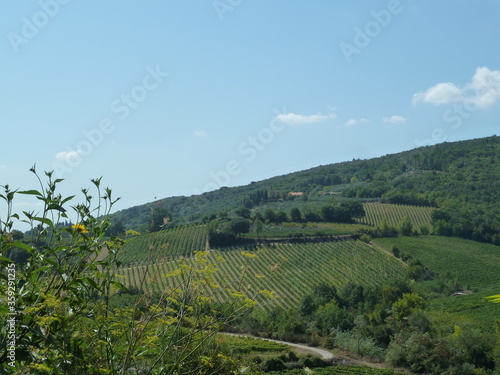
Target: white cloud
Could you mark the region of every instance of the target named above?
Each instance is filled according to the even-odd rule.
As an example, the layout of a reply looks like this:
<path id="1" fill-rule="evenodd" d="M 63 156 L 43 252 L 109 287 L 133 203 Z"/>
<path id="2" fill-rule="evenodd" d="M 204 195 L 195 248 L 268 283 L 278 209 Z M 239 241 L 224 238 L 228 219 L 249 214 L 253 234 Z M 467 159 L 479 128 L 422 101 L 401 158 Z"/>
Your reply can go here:
<path id="1" fill-rule="evenodd" d="M 428 89 L 427 91 L 418 93 L 413 95 L 413 103 L 416 104 L 421 101 L 423 102 L 437 104 L 435 105 L 447 104 L 455 102 L 459 102 L 463 100 L 462 90 L 456 86 L 452 83 L 448 82 L 449 83 L 440 83 Z"/>
<path id="2" fill-rule="evenodd" d="M 349 127 L 351 127 L 362 123 L 366 123 L 370 121 L 365 118 L 360 118 L 362 119 L 349 119 L 344 125 L 344 126 Z"/>
<path id="3" fill-rule="evenodd" d="M 79 157 L 83 153 L 79 150 L 77 151 L 71 150 L 73 151 L 64 151 L 57 153 L 55 157 L 56 159 L 57 160 L 61 162 L 67 162 Z"/>
<path id="4" fill-rule="evenodd" d="M 494 106 L 500 99 L 500 70 L 492 71 L 485 67 L 476 68 L 476 71 L 470 83 L 466 85 L 465 90 L 473 93 L 474 95 L 466 97 L 466 101 L 480 108 L 488 108 Z"/>
<path id="5" fill-rule="evenodd" d="M 429 103 L 439 105 L 454 103 L 459 103 L 468 104 L 477 108 L 488 108 L 493 106 L 500 101 L 500 71 L 493 71 L 485 67 L 478 67 L 470 82 L 461 88 L 450 82 L 446 83 L 439 83 L 425 91 L 414 94 L 412 100 L 414 105 L 420 102 Z"/>
<path id="6" fill-rule="evenodd" d="M 194 135 L 197 137 L 206 137 L 208 136 L 208 132 L 205 130 L 202 129 L 195 131 Z"/>
<path id="7" fill-rule="evenodd" d="M 284 114 L 278 114 L 275 119 L 288 125 L 296 126 L 304 124 L 309 124 L 321 122 L 331 119 L 337 116 L 332 114 L 328 115 L 317 114 L 311 115 L 304 115 L 292 113 L 291 112 Z"/>
<path id="8" fill-rule="evenodd" d="M 402 116 L 394 115 L 390 117 L 384 117 L 383 120 L 386 123 L 399 124 L 403 124 L 407 122 L 408 120 L 408 119 Z"/>

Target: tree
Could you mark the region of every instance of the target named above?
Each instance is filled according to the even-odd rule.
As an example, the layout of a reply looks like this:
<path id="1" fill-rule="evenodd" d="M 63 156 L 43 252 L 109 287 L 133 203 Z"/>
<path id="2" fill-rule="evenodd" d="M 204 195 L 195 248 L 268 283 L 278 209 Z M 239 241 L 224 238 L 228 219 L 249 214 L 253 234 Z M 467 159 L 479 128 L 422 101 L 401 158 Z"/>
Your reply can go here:
<path id="1" fill-rule="evenodd" d="M 13 230 L 11 233 L 13 241 L 14 240 L 23 240 L 24 238 L 24 233 L 18 230 Z"/>
<path id="2" fill-rule="evenodd" d="M 402 298 L 401 298 L 392 305 L 391 313 L 391 317 L 394 322 L 398 326 L 406 326 L 408 323 L 408 318 L 414 313 L 418 311 L 423 310 L 425 303 L 424 298 L 417 293 L 413 292 L 414 293 L 405 293 Z"/>
<path id="3" fill-rule="evenodd" d="M 353 326 L 354 322 L 354 316 L 345 309 L 340 307 L 335 300 L 332 300 L 326 304 L 319 307 L 315 314 L 316 322 L 318 329 L 322 330 L 326 332 L 330 331 L 332 328 L 336 328 L 342 331 L 346 330 L 350 330 Z"/>
<path id="4" fill-rule="evenodd" d="M 331 222 L 335 221 L 335 208 L 332 206 L 323 206 L 321 209 L 321 215 L 322 219 L 326 222 Z"/>
<path id="5" fill-rule="evenodd" d="M 282 211 L 278 211 L 276 214 L 275 218 L 275 222 L 278 224 L 280 224 L 287 221 L 287 217 L 286 213 Z"/>
<path id="6" fill-rule="evenodd" d="M 384 216 L 381 221 L 378 227 L 377 228 L 378 235 L 382 237 L 393 237 L 397 236 L 397 230 L 393 227 L 389 226 L 388 221 L 386 216 Z"/>
<path id="7" fill-rule="evenodd" d="M 248 233 L 250 229 L 250 222 L 247 220 L 243 218 L 236 218 L 231 221 L 231 228 L 234 234 L 240 237 L 241 237 L 241 233 Z"/>
<path id="8" fill-rule="evenodd" d="M 472 364 L 478 367 L 482 367 L 493 368 L 494 364 L 492 359 L 489 354 L 493 351 L 495 344 L 495 340 L 493 335 L 482 333 L 479 329 L 471 327 L 470 325 L 463 325 L 461 326 L 454 326 L 454 332 L 450 338 L 450 342 L 457 351 L 460 352 L 464 361 Z"/>
<path id="9" fill-rule="evenodd" d="M 449 367 L 449 361 L 452 355 L 446 347 L 445 343 L 441 340 L 437 339 L 433 339 L 429 333 L 413 332 L 409 336 L 403 333 L 399 333 L 394 336 L 388 348 L 385 360 L 395 366 L 404 366 L 416 373 L 435 374 L 441 374 L 446 372 L 443 370 Z M 465 375 L 473 374 L 473 372 L 455 372 Z"/>
<path id="10" fill-rule="evenodd" d="M 150 218 L 149 229 L 150 232 L 156 232 L 166 228 L 166 226 L 172 221 L 172 216 L 170 212 L 166 208 L 160 207 L 154 207 L 151 214 Z"/>
<path id="11" fill-rule="evenodd" d="M 314 211 L 309 209 L 305 209 L 304 212 L 304 217 L 305 221 L 310 222 L 317 222 L 321 221 L 321 217 L 318 213 Z"/>
<path id="12" fill-rule="evenodd" d="M 276 214 L 272 209 L 268 208 L 264 211 L 264 217 L 267 222 L 272 223 L 276 222 Z"/>
<path id="13" fill-rule="evenodd" d="M 106 232 L 106 235 L 109 236 L 116 236 L 122 234 L 124 234 L 126 229 L 122 221 L 120 220 L 117 221 L 110 225 Z"/>
<path id="14" fill-rule="evenodd" d="M 260 219 L 256 219 L 254 223 L 255 229 L 256 234 L 259 239 L 261 232 L 262 234 L 263 227 L 263 223 Z"/>
<path id="15" fill-rule="evenodd" d="M 312 295 L 314 299 L 317 306 L 323 305 L 333 300 L 338 301 L 338 296 L 336 287 L 325 282 L 326 281 L 322 281 L 314 287 Z"/>
<path id="16" fill-rule="evenodd" d="M 250 209 L 246 207 L 240 207 L 235 211 L 236 215 L 246 219 L 250 219 L 251 213 Z"/>
<path id="17" fill-rule="evenodd" d="M 301 299 L 299 310 L 302 315 L 307 317 L 312 315 L 312 314 L 316 312 L 318 306 L 312 295 L 308 294 Z"/>
<path id="18" fill-rule="evenodd" d="M 293 207 L 290 212 L 290 217 L 292 222 L 296 222 L 297 223 L 302 222 L 302 216 L 300 211 L 299 208 L 295 207 Z"/>
<path id="19" fill-rule="evenodd" d="M 353 308 L 357 306 L 363 299 L 363 287 L 350 281 L 350 282 L 346 283 L 339 292 L 339 296 L 340 300 L 344 306 Z"/>
<path id="20" fill-rule="evenodd" d="M 361 218 L 365 216 L 365 211 L 362 202 L 353 200 L 348 200 L 350 201 L 342 202 L 340 205 L 341 207 L 346 208 L 351 218 L 352 219 L 357 218 Z"/>
<path id="21" fill-rule="evenodd" d="M 413 226 L 408 216 L 404 216 L 399 223 L 398 226 L 399 233 L 403 236 L 411 236 L 413 232 Z"/>

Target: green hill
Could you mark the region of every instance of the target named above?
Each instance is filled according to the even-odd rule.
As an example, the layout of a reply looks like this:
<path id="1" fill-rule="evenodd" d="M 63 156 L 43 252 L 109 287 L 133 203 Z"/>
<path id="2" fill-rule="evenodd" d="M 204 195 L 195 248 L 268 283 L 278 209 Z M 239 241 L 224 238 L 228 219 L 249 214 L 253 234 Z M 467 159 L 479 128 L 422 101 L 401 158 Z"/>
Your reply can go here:
<path id="1" fill-rule="evenodd" d="M 147 224 L 153 205 L 166 207 L 172 214 L 174 223 L 187 223 L 200 221 L 205 218 L 224 210 L 230 214 L 243 205 L 249 208 L 261 207 L 278 202 L 287 202 L 286 209 L 291 207 L 328 201 L 332 198 L 352 198 L 364 200 L 376 200 L 387 203 L 439 207 L 432 218 L 439 234 L 466 238 L 500 244 L 500 208 L 498 204 L 500 197 L 500 164 L 497 159 L 500 154 L 500 136 L 427 146 L 404 152 L 367 160 L 358 160 L 322 166 L 237 187 L 222 187 L 218 190 L 198 195 L 166 198 L 156 202 L 130 208 L 116 213 L 114 220 L 123 222 L 128 229 L 142 230 Z M 289 192 L 301 192 L 303 196 L 290 196 Z"/>
<path id="2" fill-rule="evenodd" d="M 422 236 L 420 237 L 405 237 L 377 239 L 375 243 L 387 249 L 396 246 L 402 251 L 421 261 L 427 267 L 437 273 L 455 281 L 461 289 L 471 289 L 474 293 L 469 295 L 451 296 L 429 299 L 428 310 L 435 320 L 447 325 L 467 322 L 493 332 L 494 322 L 500 315 L 499 306 L 488 302 L 484 297 L 496 294 L 500 291 L 500 247 L 495 245 L 480 243 L 464 239 L 432 236 Z"/>

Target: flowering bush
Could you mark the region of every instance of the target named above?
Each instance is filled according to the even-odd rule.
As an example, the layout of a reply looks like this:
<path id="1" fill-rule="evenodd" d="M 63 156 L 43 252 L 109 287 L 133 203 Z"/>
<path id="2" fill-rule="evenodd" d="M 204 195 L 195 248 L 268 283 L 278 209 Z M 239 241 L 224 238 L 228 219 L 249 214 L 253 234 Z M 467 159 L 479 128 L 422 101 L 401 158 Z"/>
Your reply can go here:
<path id="1" fill-rule="evenodd" d="M 117 257 L 124 242 L 119 238 L 105 238 L 105 233 L 110 224 L 110 212 L 117 201 L 109 188 L 101 189 L 101 179 L 91 180 L 97 193 L 94 198 L 87 189 L 83 189 L 83 202 L 70 207 L 77 215 L 77 224 L 67 227 L 58 224 L 68 217 L 67 204 L 76 196 L 63 197 L 56 192 L 61 179 L 53 179 L 51 172 L 45 173 L 48 181 L 44 184 L 33 166 L 32 171 L 39 181 L 40 189 L 20 191 L 4 186 L 0 199 L 7 207 L 0 212 L 0 316 L 10 323 L 0 326 L 0 373 L 29 374 L 178 374 L 182 373 L 217 374 L 233 373 L 238 365 L 220 350 L 215 337 L 221 326 L 254 305 L 243 289 L 233 293 L 233 299 L 215 309 L 216 291 L 224 286 L 216 285 L 212 276 L 216 269 L 203 252 L 197 253 L 195 265 L 181 265 L 176 274 L 176 285 L 164 291 L 154 298 L 147 278 L 159 276 L 145 272 L 140 288 L 142 292 L 134 294 L 130 306 L 112 307 L 111 301 L 118 295 L 131 294 L 115 274 L 120 265 Z M 34 196 L 44 204 L 40 213 L 23 212 L 23 216 L 13 212 L 13 201 L 18 194 Z M 23 239 L 14 239 L 11 233 L 17 221 L 28 222 L 32 226 L 31 235 Z M 26 252 L 25 262 L 14 262 L 10 257 L 14 251 Z M 107 251 L 108 257 L 97 257 L 103 251 Z"/>

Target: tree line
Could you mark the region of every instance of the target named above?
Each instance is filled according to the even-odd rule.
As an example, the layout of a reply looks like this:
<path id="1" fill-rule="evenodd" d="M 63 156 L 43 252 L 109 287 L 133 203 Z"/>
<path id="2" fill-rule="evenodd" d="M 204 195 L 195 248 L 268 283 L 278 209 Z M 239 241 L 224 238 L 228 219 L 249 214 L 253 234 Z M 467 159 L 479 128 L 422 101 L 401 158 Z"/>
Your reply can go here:
<path id="1" fill-rule="evenodd" d="M 265 223 L 266 224 L 281 224 L 287 222 L 304 223 L 309 222 L 354 223 L 356 218 L 364 217 L 365 213 L 362 202 L 351 200 L 347 201 L 334 201 L 318 208 L 306 208 L 302 210 L 297 207 L 291 208 L 288 214 L 284 211 L 267 208 L 263 211 L 253 211 L 243 205 L 235 211 L 235 217 L 230 218 L 227 212 L 223 211 L 216 215 L 205 216 L 203 220 L 207 225 L 207 234 L 209 242 L 211 246 L 227 246 L 235 243 L 236 239 L 244 233 L 249 233 L 252 224 L 258 237 Z"/>

